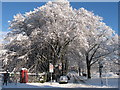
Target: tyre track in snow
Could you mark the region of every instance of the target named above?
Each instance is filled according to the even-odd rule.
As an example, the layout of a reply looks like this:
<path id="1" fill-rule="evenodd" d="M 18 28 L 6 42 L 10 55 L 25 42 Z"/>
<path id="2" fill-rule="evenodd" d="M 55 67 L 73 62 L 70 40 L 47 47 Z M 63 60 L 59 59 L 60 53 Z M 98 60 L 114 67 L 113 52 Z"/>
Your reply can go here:
<path id="1" fill-rule="evenodd" d="M 79 76 L 78 75 L 76 72 L 69 72 L 68 75 L 70 78 L 71 76 L 70 81 L 72 83 L 87 83 L 84 81 L 86 80 L 81 77 Z"/>
<path id="2" fill-rule="evenodd" d="M 77 83 L 82 83 L 80 82 L 85 83 L 86 83 L 85 80 L 82 79 L 78 76 L 74 76 L 74 78 Z"/>

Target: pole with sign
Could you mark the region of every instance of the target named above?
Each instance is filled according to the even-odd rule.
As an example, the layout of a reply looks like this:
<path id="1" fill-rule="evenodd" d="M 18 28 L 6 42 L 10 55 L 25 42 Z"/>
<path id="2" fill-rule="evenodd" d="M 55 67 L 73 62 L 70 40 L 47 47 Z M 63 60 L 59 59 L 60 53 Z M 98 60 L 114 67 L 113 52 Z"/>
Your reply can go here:
<path id="1" fill-rule="evenodd" d="M 52 78 L 53 68 L 54 68 L 52 63 L 50 63 L 49 66 L 49 71 L 51 74 L 51 85 L 52 83 Z"/>
<path id="2" fill-rule="evenodd" d="M 62 63 L 59 63 L 59 70 L 62 70 Z"/>

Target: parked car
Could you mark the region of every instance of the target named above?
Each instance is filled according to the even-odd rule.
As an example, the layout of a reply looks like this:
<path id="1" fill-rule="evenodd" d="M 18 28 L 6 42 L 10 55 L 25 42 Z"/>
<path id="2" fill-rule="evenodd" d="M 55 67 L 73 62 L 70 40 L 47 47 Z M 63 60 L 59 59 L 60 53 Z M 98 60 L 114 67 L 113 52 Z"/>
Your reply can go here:
<path id="1" fill-rule="evenodd" d="M 68 77 L 66 76 L 60 76 L 59 83 L 60 84 L 64 83 L 68 83 Z"/>
<path id="2" fill-rule="evenodd" d="M 116 72 L 117 75 L 120 75 L 120 72 Z"/>

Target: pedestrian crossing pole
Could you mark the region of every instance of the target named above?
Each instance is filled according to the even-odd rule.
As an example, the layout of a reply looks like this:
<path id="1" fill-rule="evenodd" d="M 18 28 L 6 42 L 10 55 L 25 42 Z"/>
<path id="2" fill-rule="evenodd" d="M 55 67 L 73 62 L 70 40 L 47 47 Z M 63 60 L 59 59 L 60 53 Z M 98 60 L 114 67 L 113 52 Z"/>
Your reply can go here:
<path id="1" fill-rule="evenodd" d="M 51 86 L 52 84 L 52 71 L 51 73 Z"/>

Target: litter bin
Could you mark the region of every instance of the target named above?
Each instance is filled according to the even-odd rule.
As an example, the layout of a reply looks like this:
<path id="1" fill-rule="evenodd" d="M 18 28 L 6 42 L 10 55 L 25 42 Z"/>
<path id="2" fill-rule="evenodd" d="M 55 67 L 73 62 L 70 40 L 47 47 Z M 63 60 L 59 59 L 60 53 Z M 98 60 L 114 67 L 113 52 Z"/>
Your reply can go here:
<path id="1" fill-rule="evenodd" d="M 22 68 L 20 72 L 20 83 L 27 83 L 28 81 L 28 70 L 26 68 Z"/>

